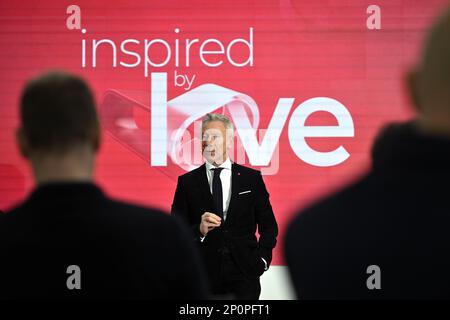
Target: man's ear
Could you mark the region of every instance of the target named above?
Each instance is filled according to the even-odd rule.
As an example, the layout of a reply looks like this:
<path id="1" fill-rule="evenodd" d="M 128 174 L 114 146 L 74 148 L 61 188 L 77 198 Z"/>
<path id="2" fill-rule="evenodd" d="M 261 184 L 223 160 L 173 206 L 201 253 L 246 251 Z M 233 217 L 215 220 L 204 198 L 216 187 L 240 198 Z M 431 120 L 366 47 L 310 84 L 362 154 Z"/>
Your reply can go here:
<path id="1" fill-rule="evenodd" d="M 100 124 L 97 124 L 95 131 L 94 129 L 93 144 L 93 148 L 95 153 L 97 153 L 99 151 L 101 142 L 101 131 Z"/>
<path id="2" fill-rule="evenodd" d="M 226 137 L 227 141 L 226 145 L 227 149 L 229 155 L 233 149 L 234 143 L 234 137 L 230 135 L 227 134 L 227 139 Z"/>
<path id="3" fill-rule="evenodd" d="M 414 108 L 416 112 L 420 114 L 423 110 L 422 111 L 422 106 L 420 101 L 419 86 L 420 79 L 421 75 L 419 69 L 415 68 L 409 71 L 406 76 L 406 80 L 407 88 L 413 107 Z"/>
<path id="4" fill-rule="evenodd" d="M 24 158 L 28 159 L 30 155 L 30 148 L 29 143 L 25 135 L 24 131 L 22 127 L 19 127 L 16 132 L 16 142 L 19 149 L 20 153 Z"/>

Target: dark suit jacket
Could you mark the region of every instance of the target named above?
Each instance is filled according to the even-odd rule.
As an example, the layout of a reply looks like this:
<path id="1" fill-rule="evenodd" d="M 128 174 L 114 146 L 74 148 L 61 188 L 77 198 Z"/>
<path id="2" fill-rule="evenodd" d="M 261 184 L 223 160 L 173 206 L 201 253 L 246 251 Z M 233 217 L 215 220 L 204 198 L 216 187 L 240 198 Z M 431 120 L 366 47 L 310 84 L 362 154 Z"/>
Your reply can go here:
<path id="1" fill-rule="evenodd" d="M 206 297 L 206 286 L 199 263 L 200 258 L 190 240 L 189 232 L 182 223 L 162 212 L 115 201 L 108 198 L 95 185 L 87 183 L 68 183 L 66 184 L 48 184 L 38 187 L 24 203 L 11 211 L 0 216 L 0 298 L 59 298 L 63 299 L 94 298 L 183 299 L 201 299 Z M 72 273 L 66 274 L 69 265 L 78 265 L 81 270 L 81 290 L 68 290 L 66 280 Z"/>
<path id="2" fill-rule="evenodd" d="M 450 139 L 426 136 L 417 131 L 412 124 L 391 127 L 379 137 L 373 149 L 374 164 L 371 172 L 352 185 L 303 211 L 288 228 L 285 241 L 285 254 L 294 285 L 300 298 L 313 299 L 395 299 L 450 298 L 450 207 L 448 183 L 450 179 Z M 375 273 L 366 270 L 369 265 L 376 265 L 380 267 L 381 290 L 368 290 L 367 279 Z"/>
<path id="3" fill-rule="evenodd" d="M 278 229 L 269 199 L 269 195 L 267 191 L 260 172 L 256 170 L 232 163 L 231 196 L 226 219 L 221 226 L 209 232 L 203 242 L 199 242 L 200 236 L 199 227 L 202 215 L 206 212 L 217 213 L 209 186 L 206 174 L 205 164 L 194 170 L 179 177 L 177 186 L 172 206 L 172 214 L 182 217 L 191 227 L 194 237 L 201 247 L 211 281 L 216 281 L 215 277 L 218 273 L 223 247 L 228 248 L 243 272 L 249 276 L 258 277 L 264 272 L 264 264 L 260 257 L 265 259 L 269 265 L 272 259 L 272 250 L 275 246 Z M 255 234 L 257 227 L 260 237 L 258 242 Z M 249 190 L 252 192 L 241 194 L 238 193 Z"/>

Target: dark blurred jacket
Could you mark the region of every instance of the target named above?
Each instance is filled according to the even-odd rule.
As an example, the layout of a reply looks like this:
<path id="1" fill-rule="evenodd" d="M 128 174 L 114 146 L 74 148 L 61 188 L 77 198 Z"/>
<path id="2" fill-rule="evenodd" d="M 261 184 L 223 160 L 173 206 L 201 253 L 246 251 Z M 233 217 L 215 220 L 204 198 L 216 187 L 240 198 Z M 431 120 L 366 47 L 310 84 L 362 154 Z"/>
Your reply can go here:
<path id="1" fill-rule="evenodd" d="M 201 299 L 206 298 L 206 286 L 198 254 L 194 249 L 184 227 L 173 218 L 161 212 L 112 200 L 105 196 L 99 188 L 89 183 L 56 183 L 39 186 L 22 205 L 0 216 L 0 298 L 75 299 Z M 67 267 L 76 264 L 81 270 L 81 290 L 69 290 L 66 283 L 73 272 L 67 274 Z"/>
<path id="2" fill-rule="evenodd" d="M 448 184 L 450 180 L 450 139 L 423 135 L 413 122 L 386 127 L 377 138 L 372 150 L 373 168 L 368 174 L 354 184 L 301 212 L 289 226 L 285 239 L 285 253 L 291 276 L 299 298 L 314 299 L 404 299 L 450 298 L 450 201 Z M 381 268 L 381 290 L 369 290 L 365 282 L 372 273 L 368 274 L 366 268 L 372 264 Z"/>

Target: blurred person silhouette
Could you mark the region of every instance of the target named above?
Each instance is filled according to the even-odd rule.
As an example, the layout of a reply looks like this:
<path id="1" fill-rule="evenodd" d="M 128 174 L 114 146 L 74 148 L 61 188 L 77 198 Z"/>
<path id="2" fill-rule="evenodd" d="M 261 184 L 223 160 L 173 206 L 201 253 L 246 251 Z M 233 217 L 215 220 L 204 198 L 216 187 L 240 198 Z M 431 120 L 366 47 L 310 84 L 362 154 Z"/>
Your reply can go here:
<path id="1" fill-rule="evenodd" d="M 285 238 L 284 252 L 294 286 L 300 299 L 431 299 L 450 298 L 450 231 L 450 204 L 447 185 L 450 179 L 450 12 L 448 9 L 437 21 L 428 35 L 420 63 L 408 75 L 408 88 L 418 116 L 411 122 L 389 125 L 381 131 L 372 148 L 373 165 L 369 173 L 357 182 L 301 211 L 289 225 Z"/>
<path id="2" fill-rule="evenodd" d="M 117 201 L 106 196 L 92 180 L 95 157 L 100 145 L 100 128 L 93 98 L 90 89 L 82 79 L 64 72 L 52 71 L 29 81 L 23 92 L 20 104 L 20 127 L 17 132 L 17 139 L 20 152 L 30 163 L 37 186 L 25 202 L 0 216 L 0 299 L 26 298 L 51 299 L 103 299 L 112 298 L 135 299 L 203 299 L 207 297 L 207 285 L 203 277 L 203 269 L 197 253 L 183 224 L 176 219 L 162 212 Z"/>

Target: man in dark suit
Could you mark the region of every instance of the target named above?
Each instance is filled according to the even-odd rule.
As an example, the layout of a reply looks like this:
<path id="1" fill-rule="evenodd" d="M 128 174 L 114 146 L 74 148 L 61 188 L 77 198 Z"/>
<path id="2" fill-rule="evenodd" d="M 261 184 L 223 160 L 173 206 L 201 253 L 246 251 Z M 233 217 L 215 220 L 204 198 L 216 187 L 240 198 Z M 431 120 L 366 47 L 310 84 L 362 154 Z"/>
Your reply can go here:
<path id="1" fill-rule="evenodd" d="M 258 299 L 261 291 L 259 278 L 270 265 L 272 258 L 272 251 L 275 246 L 278 229 L 265 185 L 260 172 L 231 162 L 228 155 L 233 139 L 233 126 L 227 117 L 217 114 L 209 114 L 202 120 L 202 150 L 206 163 L 194 170 L 179 177 L 172 207 L 172 214 L 182 217 L 191 227 L 195 239 L 202 251 L 213 293 L 221 297 L 229 297 L 239 299 Z M 258 241 L 255 235 L 257 228 L 260 237 Z"/>
<path id="2" fill-rule="evenodd" d="M 370 172 L 356 183 L 303 211 L 289 226 L 285 241 L 285 254 L 294 285 L 300 298 L 309 299 L 413 299 L 450 298 L 450 232 L 450 206 L 448 186 L 450 175 L 450 13 L 448 10 L 434 27 L 428 37 L 421 63 L 409 76 L 410 93 L 419 115 L 415 121 L 398 125 L 392 125 L 383 130 L 373 146 L 373 166 Z"/>
<path id="3" fill-rule="evenodd" d="M 99 147 L 100 131 L 93 98 L 87 85 L 78 77 L 58 72 L 51 72 L 28 82 L 21 100 L 21 126 L 17 133 L 19 147 L 23 156 L 30 162 L 37 186 L 25 202 L 12 210 L 0 216 L 0 299 L 26 298 L 89 299 L 122 298 L 127 299 L 206 299 L 206 286 L 199 256 L 190 241 L 189 231 L 185 229 L 182 223 L 159 211 L 136 206 L 110 199 L 92 181 L 95 154 Z"/>

